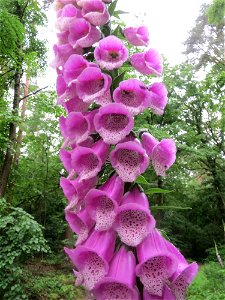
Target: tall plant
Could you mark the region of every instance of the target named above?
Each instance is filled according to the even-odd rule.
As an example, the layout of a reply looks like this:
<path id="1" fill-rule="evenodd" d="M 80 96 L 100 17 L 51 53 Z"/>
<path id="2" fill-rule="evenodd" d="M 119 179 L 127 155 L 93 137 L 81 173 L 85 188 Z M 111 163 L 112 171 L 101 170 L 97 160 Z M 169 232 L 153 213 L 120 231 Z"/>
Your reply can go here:
<path id="1" fill-rule="evenodd" d="M 159 80 L 163 71 L 162 60 L 158 51 L 152 48 L 129 55 L 128 47 L 147 47 L 149 43 L 149 35 L 146 26 L 122 28 L 118 25 L 114 30 L 111 23 L 121 12 L 116 9 L 117 1 L 87 0 L 59 0 L 55 2 L 57 13 L 56 27 L 58 31 L 58 43 L 54 45 L 55 59 L 52 63 L 58 74 L 56 87 L 59 104 L 63 106 L 67 115 L 60 117 L 60 127 L 64 140 L 60 154 L 61 160 L 68 174 L 67 178 L 62 177 L 60 183 L 68 202 L 65 212 L 65 216 L 71 228 L 78 236 L 75 249 L 64 249 L 75 266 L 76 285 L 83 285 L 89 292 L 90 297 L 97 299 L 152 299 L 156 297 L 160 299 L 185 299 L 185 289 L 197 273 L 197 263 L 189 264 L 177 248 L 162 236 L 150 211 L 148 200 L 139 183 L 145 180 L 141 176 L 151 163 L 158 176 L 165 176 L 167 171 L 176 160 L 176 147 L 174 141 L 170 139 L 159 140 L 147 132 L 142 133 L 140 141 L 134 129 L 135 117 L 148 109 L 157 115 L 163 115 L 167 101 L 167 91 L 165 85 Z M 137 78 L 124 79 L 125 73 L 124 68 L 131 67 L 138 73 L 152 77 L 152 83 L 149 87 Z"/>

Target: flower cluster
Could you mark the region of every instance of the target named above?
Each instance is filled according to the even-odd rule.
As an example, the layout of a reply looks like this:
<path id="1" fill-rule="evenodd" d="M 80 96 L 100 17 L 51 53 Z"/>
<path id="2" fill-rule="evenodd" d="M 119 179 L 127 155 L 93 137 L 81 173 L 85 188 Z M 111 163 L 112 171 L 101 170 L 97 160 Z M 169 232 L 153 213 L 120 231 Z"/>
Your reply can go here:
<path id="1" fill-rule="evenodd" d="M 185 291 L 197 272 L 197 263 L 189 264 L 177 248 L 164 238 L 156 228 L 156 222 L 150 210 L 148 198 L 137 184 L 133 184 L 139 175 L 145 172 L 151 163 L 157 175 L 164 176 L 176 160 L 176 147 L 174 141 L 170 139 L 158 140 L 147 132 L 143 133 L 140 141 L 133 132 L 135 116 L 149 109 L 155 114 L 162 115 L 167 103 L 167 91 L 165 85 L 158 81 L 148 86 L 138 79 L 131 78 L 120 82 L 114 87 L 115 69 L 118 77 L 120 67 L 129 60 L 134 69 L 144 75 L 162 76 L 162 58 L 155 49 L 150 48 L 146 51 L 133 54 L 129 58 L 128 44 L 147 47 L 149 43 L 149 35 L 146 26 L 125 28 L 123 41 L 114 35 L 104 35 L 103 26 L 109 26 L 110 16 L 108 10 L 109 0 L 57 0 L 55 3 L 57 11 L 57 19 L 56 23 L 58 42 L 54 47 L 55 58 L 51 65 L 57 70 L 57 79 L 56 86 L 58 103 L 64 107 L 67 116 L 60 117 L 59 124 L 64 141 L 60 153 L 60 158 L 68 174 L 67 178 L 61 177 L 60 184 L 69 203 L 65 209 L 65 217 L 71 229 L 77 236 L 76 247 L 72 249 L 64 248 L 75 267 L 76 285 L 83 285 L 89 292 L 89 296 L 101 300 L 109 300 L 162 299 L 166 300 L 185 299 Z M 102 171 L 106 162 L 111 164 L 114 171 L 102 185 L 98 185 L 99 175 Z"/>

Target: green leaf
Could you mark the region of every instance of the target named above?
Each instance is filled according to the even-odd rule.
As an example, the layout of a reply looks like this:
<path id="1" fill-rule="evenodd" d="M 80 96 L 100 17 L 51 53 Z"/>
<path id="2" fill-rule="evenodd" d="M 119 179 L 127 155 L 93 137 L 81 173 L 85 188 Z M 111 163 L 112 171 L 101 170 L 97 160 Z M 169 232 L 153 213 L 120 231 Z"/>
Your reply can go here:
<path id="1" fill-rule="evenodd" d="M 171 206 L 159 206 L 155 205 L 157 206 L 151 206 L 151 210 L 190 210 L 193 208 L 189 207 L 185 207 Z"/>
<path id="2" fill-rule="evenodd" d="M 112 16 L 113 16 L 115 10 L 118 0 L 114 0 L 116 1 L 113 1 L 110 5 L 108 9 L 108 11 L 111 17 Z"/>
<path id="3" fill-rule="evenodd" d="M 159 188 L 152 188 L 144 192 L 148 195 L 155 194 L 157 193 L 164 194 L 165 194 L 173 192 L 174 191 L 168 190 L 167 190 Z"/>
<path id="4" fill-rule="evenodd" d="M 115 10 L 113 16 L 119 19 L 120 19 L 120 15 L 122 14 L 126 14 L 129 13 L 121 10 L 117 10 L 116 12 Z"/>
<path id="5" fill-rule="evenodd" d="M 113 87 L 114 89 L 118 87 L 120 82 L 123 80 L 125 75 L 126 71 L 123 72 L 116 77 L 113 82 Z"/>
<path id="6" fill-rule="evenodd" d="M 149 185 L 149 181 L 148 183 L 145 178 L 146 177 L 140 176 L 136 179 L 136 183 L 141 184 Z"/>

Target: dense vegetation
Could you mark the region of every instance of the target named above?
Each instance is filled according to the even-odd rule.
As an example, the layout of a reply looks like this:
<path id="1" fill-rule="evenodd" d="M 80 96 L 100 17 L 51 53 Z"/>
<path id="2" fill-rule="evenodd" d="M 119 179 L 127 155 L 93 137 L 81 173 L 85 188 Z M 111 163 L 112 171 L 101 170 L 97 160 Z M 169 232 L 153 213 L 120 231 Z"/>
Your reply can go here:
<path id="1" fill-rule="evenodd" d="M 73 244 L 74 236 L 67 227 L 64 217 L 65 200 L 59 186 L 59 178 L 64 172 L 58 156 L 61 140 L 58 127 L 58 118 L 62 112 L 61 108 L 55 105 L 55 93 L 50 90 L 41 90 L 35 83 L 35 78 L 46 68 L 46 53 L 45 42 L 38 37 L 38 28 L 47 22 L 43 7 L 35 0 L 0 0 L 0 171 L 1 175 L 0 190 L 1 199 L 0 204 L 0 298 L 9 299 L 81 299 L 84 291 L 73 289 L 73 277 L 68 271 L 62 249 L 65 244 Z M 196 280 L 190 288 L 188 299 L 225 299 L 225 272 L 218 260 L 225 260 L 224 222 L 225 218 L 225 101 L 224 97 L 225 71 L 223 55 L 224 26 L 223 21 L 225 4 L 224 0 L 214 0 L 210 7 L 203 5 L 199 16 L 186 41 L 186 62 L 172 67 L 165 61 L 164 81 L 169 91 L 169 103 L 163 116 L 158 117 L 148 112 L 143 113 L 136 122 L 137 130 L 147 129 L 159 138 L 168 136 L 175 139 L 178 150 L 177 161 L 165 178 L 156 177 L 150 168 L 145 175 L 144 189 L 163 188 L 168 192 L 149 194 L 152 211 L 157 221 L 157 226 L 164 231 L 174 244 L 179 247 L 188 258 L 204 264 Z M 128 71 L 125 76 L 133 76 Z M 50 1 L 44 1 L 46 6 Z"/>

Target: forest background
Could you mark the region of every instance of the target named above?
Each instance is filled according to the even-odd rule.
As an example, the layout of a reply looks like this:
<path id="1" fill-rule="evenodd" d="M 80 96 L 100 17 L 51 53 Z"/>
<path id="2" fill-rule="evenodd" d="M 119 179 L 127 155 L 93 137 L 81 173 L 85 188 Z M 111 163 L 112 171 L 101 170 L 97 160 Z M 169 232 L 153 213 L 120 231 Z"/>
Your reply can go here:
<path id="1" fill-rule="evenodd" d="M 83 290 L 75 288 L 71 267 L 63 252 L 64 245 L 73 246 L 76 237 L 67 226 L 64 216 L 65 198 L 59 186 L 59 177 L 66 175 L 58 156 L 62 140 L 58 126 L 58 118 L 63 112 L 62 108 L 56 105 L 56 95 L 53 86 L 38 86 L 38 80 L 44 73 L 48 64 L 46 42 L 41 39 L 39 32 L 48 22 L 46 14 L 51 1 L 21 0 L 0 0 L 0 195 L 0 299 L 83 299 Z M 142 184 L 151 204 L 151 210 L 157 221 L 157 226 L 190 260 L 196 260 L 201 266 L 198 276 L 188 291 L 188 299 L 195 300 L 225 300 L 225 160 L 225 105 L 224 22 L 225 0 L 213 0 L 210 5 L 202 5 L 197 19 L 184 43 L 185 47 L 185 61 L 176 65 L 170 65 L 165 56 L 163 80 L 169 92 L 169 102 L 163 116 L 155 116 L 148 110 L 138 117 L 135 129 L 141 131 L 146 129 L 158 138 L 171 137 L 175 140 L 178 149 L 176 162 L 165 178 L 157 177 L 150 168 L 146 174 L 138 179 Z M 117 29 L 124 25 L 123 13 L 115 8 L 111 11 Z M 127 68 L 124 79 L 137 76 Z M 150 85 L 151 79 L 145 83 Z M 117 1 L 113 1 L 114 7 Z"/>

